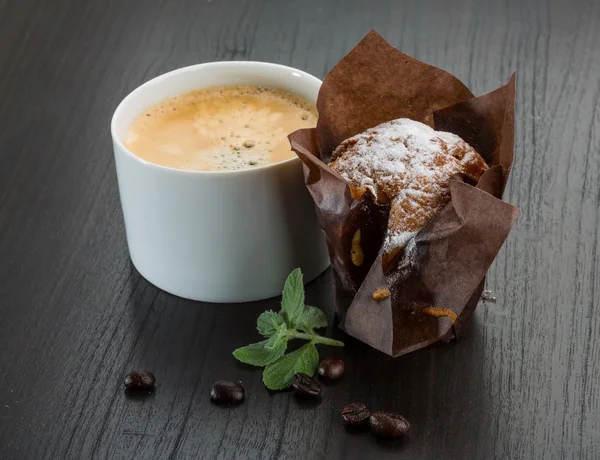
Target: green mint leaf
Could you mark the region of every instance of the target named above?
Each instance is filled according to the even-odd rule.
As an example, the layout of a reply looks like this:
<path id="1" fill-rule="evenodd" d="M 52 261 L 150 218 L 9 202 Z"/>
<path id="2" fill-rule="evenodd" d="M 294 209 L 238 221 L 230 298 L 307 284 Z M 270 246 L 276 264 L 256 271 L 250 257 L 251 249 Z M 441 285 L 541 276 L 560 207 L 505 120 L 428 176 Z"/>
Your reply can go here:
<path id="1" fill-rule="evenodd" d="M 301 312 L 296 321 L 297 323 L 297 328 L 305 332 L 310 334 L 314 334 L 314 329 L 317 329 L 327 327 L 327 318 L 325 314 L 319 309 L 315 307 L 306 305 L 303 311 Z"/>
<path id="2" fill-rule="evenodd" d="M 275 348 L 279 346 L 280 342 L 284 342 L 286 344 L 289 337 L 287 326 L 286 327 L 285 323 L 279 326 L 274 334 L 267 340 L 266 347 L 271 349 Z"/>
<path id="3" fill-rule="evenodd" d="M 263 373 L 263 381 L 266 387 L 271 390 L 280 390 L 289 387 L 291 383 L 293 375 L 299 372 L 305 373 L 311 376 L 314 375 L 318 365 L 319 359 L 317 350 L 313 343 L 309 342 L 300 348 L 288 354 L 283 356 L 276 361 L 266 366 Z"/>
<path id="4" fill-rule="evenodd" d="M 284 320 L 281 314 L 271 311 L 264 311 L 259 317 L 257 321 L 257 328 L 260 334 L 266 337 L 270 337 L 276 332 L 278 327 L 282 324 L 284 324 Z"/>
<path id="5" fill-rule="evenodd" d="M 302 372 L 312 376 L 316 371 L 319 360 L 318 352 L 315 345 L 320 344 L 331 346 L 345 346 L 340 341 L 317 335 L 313 330 L 327 327 L 327 317 L 320 309 L 304 304 L 305 298 L 302 272 L 297 268 L 288 277 L 284 286 L 281 305 L 281 312 L 266 311 L 261 314 L 257 321 L 257 331 L 268 339 L 235 350 L 233 354 L 239 361 L 256 366 L 265 367 L 263 374 L 263 381 L 266 387 L 271 390 L 279 390 L 289 387 L 294 374 Z M 300 348 L 286 355 L 287 342 L 293 339 L 300 339 L 310 341 Z"/>
<path id="6" fill-rule="evenodd" d="M 233 354 L 238 360 L 244 363 L 256 366 L 263 367 L 268 365 L 276 361 L 284 355 L 287 345 L 287 340 L 280 340 L 271 347 L 266 346 L 270 340 L 266 340 L 236 349 Z"/>
<path id="7" fill-rule="evenodd" d="M 301 270 L 297 268 L 289 275 L 285 283 L 282 296 L 282 312 L 289 328 L 295 328 L 297 318 L 304 309 L 304 290 L 303 279 Z"/>

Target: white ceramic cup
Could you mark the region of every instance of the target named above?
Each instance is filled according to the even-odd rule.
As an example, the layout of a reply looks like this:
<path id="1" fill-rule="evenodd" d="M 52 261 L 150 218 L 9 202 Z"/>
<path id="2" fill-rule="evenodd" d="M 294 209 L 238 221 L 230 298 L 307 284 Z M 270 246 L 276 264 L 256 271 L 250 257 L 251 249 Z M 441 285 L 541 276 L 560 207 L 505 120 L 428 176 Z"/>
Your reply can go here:
<path id="1" fill-rule="evenodd" d="M 156 286 L 170 293 L 189 299 L 214 302 L 240 302 L 258 300 L 280 294 L 287 275 L 296 267 L 302 267 L 305 283 L 313 280 L 329 266 L 326 244 L 318 225 L 312 201 L 304 185 L 301 162 L 297 157 L 275 164 L 235 171 L 194 171 L 180 170 L 150 163 L 134 155 L 123 144 L 131 123 L 148 108 L 164 100 L 186 92 L 207 87 L 232 84 L 246 84 L 277 88 L 295 92 L 311 102 L 316 101 L 321 81 L 305 72 L 277 64 L 239 61 L 206 63 L 175 70 L 147 82 L 128 95 L 117 108 L 112 119 L 111 127 L 120 195 L 130 256 L 139 273 Z"/>

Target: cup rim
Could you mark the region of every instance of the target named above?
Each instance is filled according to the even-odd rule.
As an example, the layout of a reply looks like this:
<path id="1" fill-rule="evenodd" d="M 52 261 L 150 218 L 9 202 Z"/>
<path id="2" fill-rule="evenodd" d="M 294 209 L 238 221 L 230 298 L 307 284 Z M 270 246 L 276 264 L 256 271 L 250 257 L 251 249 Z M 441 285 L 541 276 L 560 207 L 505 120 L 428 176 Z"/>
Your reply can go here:
<path id="1" fill-rule="evenodd" d="M 128 149 L 116 134 L 116 121 L 124 107 L 134 95 L 148 87 L 162 82 L 178 74 L 194 70 L 198 68 L 223 67 L 240 67 L 244 65 L 254 65 L 265 68 L 265 70 L 276 68 L 289 71 L 294 72 L 314 83 L 322 84 L 322 80 L 306 72 L 296 68 L 280 64 L 263 61 L 243 61 L 216 61 L 196 64 L 175 69 L 157 76 L 149 80 L 137 87 L 126 95 L 118 105 L 113 114 L 111 120 L 111 134 L 114 144 L 118 146 L 125 155 L 144 166 L 157 171 L 161 171 L 172 174 L 210 176 L 220 175 L 223 176 L 234 176 L 250 174 L 262 172 L 266 170 L 279 168 L 294 162 L 301 162 L 297 156 L 275 163 L 256 167 L 237 170 L 214 170 L 210 171 L 198 170 L 186 170 L 162 165 L 150 162 L 139 157 Z M 203 88 L 200 85 L 198 89 Z"/>

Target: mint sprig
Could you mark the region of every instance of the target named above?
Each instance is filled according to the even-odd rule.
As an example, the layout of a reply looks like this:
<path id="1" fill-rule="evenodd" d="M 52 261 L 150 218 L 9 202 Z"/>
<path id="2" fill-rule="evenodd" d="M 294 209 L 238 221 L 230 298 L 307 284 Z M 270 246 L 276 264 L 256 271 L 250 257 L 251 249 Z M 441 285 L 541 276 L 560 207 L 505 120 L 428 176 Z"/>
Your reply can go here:
<path id="1" fill-rule="evenodd" d="M 239 361 L 252 365 L 265 368 L 263 372 L 263 382 L 268 389 L 277 390 L 287 388 L 291 383 L 292 378 L 295 373 L 302 372 L 312 376 L 316 371 L 319 360 L 318 352 L 315 345 L 320 344 L 332 346 L 344 346 L 342 342 L 316 334 L 313 330 L 327 327 L 327 319 L 324 313 L 316 307 L 305 305 L 304 285 L 300 268 L 293 271 L 286 280 L 283 292 L 280 312 L 266 311 L 261 314 L 257 321 L 257 330 L 267 339 L 235 350 L 233 354 Z M 288 341 L 293 339 L 301 339 L 310 341 L 293 352 L 285 354 Z"/>

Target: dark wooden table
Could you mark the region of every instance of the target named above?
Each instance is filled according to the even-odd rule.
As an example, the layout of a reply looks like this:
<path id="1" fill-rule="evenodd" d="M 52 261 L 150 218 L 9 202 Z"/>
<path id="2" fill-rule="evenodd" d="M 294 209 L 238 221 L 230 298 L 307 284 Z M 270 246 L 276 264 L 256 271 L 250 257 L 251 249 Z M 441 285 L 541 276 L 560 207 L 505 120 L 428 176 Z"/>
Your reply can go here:
<path id="1" fill-rule="evenodd" d="M 223 0 L 0 0 L 0 459 L 319 459 L 518 459 L 600 459 L 600 262 L 600 2 L 593 0 L 423 0 L 419 1 Z M 329 333 L 346 341 L 347 374 L 342 381 L 327 386 L 321 405 L 300 404 L 290 393 L 269 394 L 262 385 L 259 373 L 234 361 L 231 350 L 257 339 L 255 317 L 266 308 L 277 308 L 278 299 L 246 305 L 211 305 L 178 299 L 152 286 L 133 269 L 127 251 L 109 131 L 109 120 L 118 102 L 139 84 L 165 71 L 199 62 L 236 59 L 266 60 L 294 66 L 322 77 L 372 27 L 404 52 L 453 72 L 478 95 L 504 83 L 515 68 L 518 72 L 516 163 L 505 199 L 521 208 L 521 218 L 489 273 L 488 288 L 497 292 L 498 302 L 482 302 L 465 339 L 455 345 L 419 351 L 394 360 L 330 329 Z M 411 437 L 405 442 L 382 442 L 367 433 L 346 433 L 340 419 L 341 406 L 355 400 L 401 412 L 414 423 Z M 244 405 L 231 409 L 212 406 L 208 394 L 212 381 L 242 378 L 249 395 Z M 123 374 L 138 366 L 154 370 L 158 380 L 157 392 L 146 398 L 127 398 L 122 389 Z M 330 272 L 308 287 L 308 300 L 331 313 Z"/>

